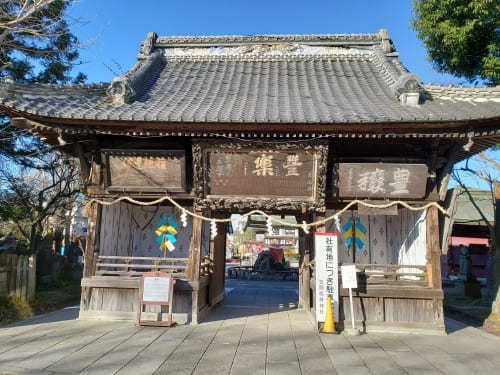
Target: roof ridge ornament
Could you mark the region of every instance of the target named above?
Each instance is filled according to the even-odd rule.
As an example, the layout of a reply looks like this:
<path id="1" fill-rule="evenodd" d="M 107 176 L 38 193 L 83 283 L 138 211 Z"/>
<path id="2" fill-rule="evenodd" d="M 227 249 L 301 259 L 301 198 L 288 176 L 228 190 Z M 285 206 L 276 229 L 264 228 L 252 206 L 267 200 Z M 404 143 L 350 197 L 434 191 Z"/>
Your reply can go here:
<path id="1" fill-rule="evenodd" d="M 380 29 L 378 33 L 381 39 L 381 47 L 383 51 L 387 54 L 396 51 L 391 39 L 389 36 L 387 29 Z"/>
<path id="2" fill-rule="evenodd" d="M 120 106 L 126 103 L 130 103 L 144 91 L 145 83 L 154 72 L 155 68 L 157 70 L 163 68 L 161 51 L 154 51 L 143 59 L 139 59 L 136 63 L 125 75 L 116 77 L 110 83 L 106 91 L 108 102 L 112 103 L 116 106 Z"/>
<path id="3" fill-rule="evenodd" d="M 417 106 L 420 102 L 422 92 L 423 94 L 423 89 L 420 82 L 420 78 L 415 74 L 409 73 L 405 73 L 400 76 L 397 80 L 391 87 L 395 94 L 402 104 L 410 106 Z"/>
<path id="4" fill-rule="evenodd" d="M 116 106 L 120 106 L 126 103 L 130 103 L 136 95 L 136 93 L 129 78 L 123 76 L 119 76 L 114 78 L 109 85 L 106 91 L 107 96 L 109 101 Z"/>
<path id="5" fill-rule="evenodd" d="M 137 54 L 137 59 L 145 59 L 150 56 L 153 50 L 154 50 L 155 44 L 157 38 L 157 34 L 153 32 L 149 32 L 146 38 L 141 44 L 140 50 L 138 56 Z"/>

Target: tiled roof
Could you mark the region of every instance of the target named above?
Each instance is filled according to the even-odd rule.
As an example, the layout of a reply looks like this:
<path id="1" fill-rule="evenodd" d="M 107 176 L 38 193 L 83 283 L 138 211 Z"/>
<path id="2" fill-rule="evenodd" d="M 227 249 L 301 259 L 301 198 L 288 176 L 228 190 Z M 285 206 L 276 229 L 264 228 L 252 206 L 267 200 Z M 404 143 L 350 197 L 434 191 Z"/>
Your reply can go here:
<path id="1" fill-rule="evenodd" d="M 475 204 L 472 203 L 470 197 L 463 188 L 457 188 L 456 208 L 456 212 L 454 216 L 454 222 L 458 224 L 477 225 L 482 223 L 485 226 L 484 221 L 480 213 L 476 207 L 476 205 L 490 223 L 494 223 L 494 206 L 492 196 L 492 192 L 487 190 L 482 190 L 470 189 L 469 191 Z"/>
<path id="2" fill-rule="evenodd" d="M 370 123 L 454 121 L 500 117 L 500 88 L 450 88 L 421 84 L 416 76 L 408 73 L 401 63 L 386 33 L 382 31 L 377 34 L 327 35 L 213 36 L 204 37 L 157 37 L 151 32 L 142 44 L 137 63 L 125 76 L 115 78 L 109 85 L 30 85 L 3 81 L 0 85 L 0 105 L 7 110 L 14 109 L 29 115 L 70 119 L 176 122 L 273 123 Z M 410 105 L 412 98 L 420 101 L 418 105 Z"/>

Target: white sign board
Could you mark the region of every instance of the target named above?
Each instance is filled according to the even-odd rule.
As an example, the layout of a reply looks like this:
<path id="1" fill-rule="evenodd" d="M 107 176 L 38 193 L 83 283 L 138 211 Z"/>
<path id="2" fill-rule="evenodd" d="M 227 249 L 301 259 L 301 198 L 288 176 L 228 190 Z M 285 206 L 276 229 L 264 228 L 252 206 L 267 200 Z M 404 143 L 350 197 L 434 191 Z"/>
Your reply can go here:
<path id="1" fill-rule="evenodd" d="M 339 321 L 339 289 L 338 266 L 337 233 L 323 233 L 315 232 L 315 267 L 316 289 L 316 318 L 317 322 L 324 322 L 325 318 L 327 303 L 327 298 L 331 296 L 335 321 Z"/>
<path id="2" fill-rule="evenodd" d="M 356 266 L 354 265 L 342 265 L 341 268 L 342 284 L 343 288 L 351 288 L 356 289 L 357 287 Z"/>
<path id="3" fill-rule="evenodd" d="M 144 277 L 143 302 L 160 302 L 169 303 L 169 287 L 170 279 L 163 277 Z"/>

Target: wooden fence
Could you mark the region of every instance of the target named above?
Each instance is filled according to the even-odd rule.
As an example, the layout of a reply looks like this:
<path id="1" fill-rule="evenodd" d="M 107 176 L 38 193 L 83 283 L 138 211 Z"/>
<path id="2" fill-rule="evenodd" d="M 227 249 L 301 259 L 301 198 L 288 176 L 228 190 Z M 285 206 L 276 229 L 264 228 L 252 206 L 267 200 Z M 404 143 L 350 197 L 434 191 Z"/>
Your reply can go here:
<path id="1" fill-rule="evenodd" d="M 15 254 L 0 254 L 0 295 L 5 295 L 16 296 L 26 301 L 35 296 L 36 282 L 36 257 L 34 256 L 19 255 Z"/>

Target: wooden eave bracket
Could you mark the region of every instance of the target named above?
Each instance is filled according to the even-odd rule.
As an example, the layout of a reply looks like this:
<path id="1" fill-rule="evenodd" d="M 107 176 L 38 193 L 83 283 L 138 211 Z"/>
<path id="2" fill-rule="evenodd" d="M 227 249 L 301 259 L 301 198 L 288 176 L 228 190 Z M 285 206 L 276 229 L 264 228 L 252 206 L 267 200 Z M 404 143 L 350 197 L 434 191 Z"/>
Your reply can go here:
<path id="1" fill-rule="evenodd" d="M 444 201 L 446 197 L 447 190 L 448 184 L 451 174 L 451 172 L 456 161 L 457 157 L 459 153 L 460 147 L 459 145 L 453 145 L 447 153 L 447 161 L 445 165 L 440 169 L 438 176 L 438 181 L 439 197 L 440 201 Z"/>

